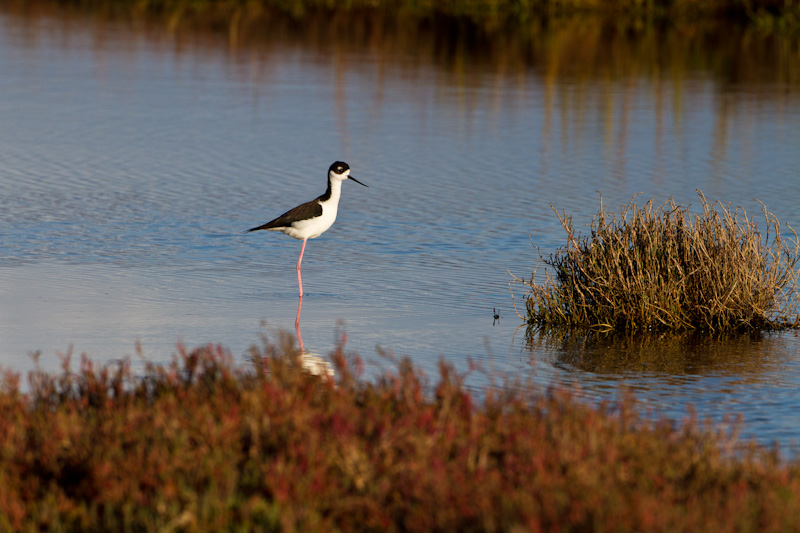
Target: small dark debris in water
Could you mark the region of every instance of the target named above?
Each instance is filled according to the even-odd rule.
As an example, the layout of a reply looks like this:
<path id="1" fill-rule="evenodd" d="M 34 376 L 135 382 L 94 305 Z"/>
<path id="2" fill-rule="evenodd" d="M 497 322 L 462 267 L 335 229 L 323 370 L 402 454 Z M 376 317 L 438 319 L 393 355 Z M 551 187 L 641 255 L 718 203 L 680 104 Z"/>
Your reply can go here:
<path id="1" fill-rule="evenodd" d="M 499 313 L 497 312 L 496 308 L 493 307 L 493 326 L 499 321 L 500 317 Z"/>

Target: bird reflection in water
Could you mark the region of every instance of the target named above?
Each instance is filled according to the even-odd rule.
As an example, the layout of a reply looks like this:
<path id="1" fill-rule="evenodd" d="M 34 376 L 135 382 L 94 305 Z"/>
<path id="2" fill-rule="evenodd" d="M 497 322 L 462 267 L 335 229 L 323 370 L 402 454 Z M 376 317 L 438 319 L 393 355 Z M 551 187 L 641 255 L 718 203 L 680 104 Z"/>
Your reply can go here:
<path id="1" fill-rule="evenodd" d="M 321 376 L 329 378 L 333 378 L 335 374 L 331 364 L 316 353 L 306 350 L 302 338 L 300 326 L 300 316 L 303 298 L 301 296 L 298 301 L 298 305 L 295 326 L 296 335 L 300 351 L 300 358 L 301 364 L 304 370 L 316 376 Z"/>

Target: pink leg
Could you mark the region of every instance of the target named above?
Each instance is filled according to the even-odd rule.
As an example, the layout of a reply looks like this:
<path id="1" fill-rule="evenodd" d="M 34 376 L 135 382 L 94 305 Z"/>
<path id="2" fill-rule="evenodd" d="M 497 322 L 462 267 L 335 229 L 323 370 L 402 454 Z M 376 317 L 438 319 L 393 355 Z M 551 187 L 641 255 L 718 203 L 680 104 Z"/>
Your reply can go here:
<path id="1" fill-rule="evenodd" d="M 303 294 L 302 282 L 301 271 L 301 264 L 305 247 L 306 245 L 307 239 L 304 239 L 302 244 L 301 251 L 298 261 L 296 269 L 297 269 L 299 288 L 299 295 L 302 300 Z M 299 319 L 299 313 L 298 316 Z"/>
<path id="2" fill-rule="evenodd" d="M 304 347 L 301 335 L 300 326 L 300 316 L 302 304 L 302 297 L 300 297 L 298 304 L 297 315 L 295 324 L 296 332 L 297 337 L 301 353 L 305 352 L 304 351 Z"/>

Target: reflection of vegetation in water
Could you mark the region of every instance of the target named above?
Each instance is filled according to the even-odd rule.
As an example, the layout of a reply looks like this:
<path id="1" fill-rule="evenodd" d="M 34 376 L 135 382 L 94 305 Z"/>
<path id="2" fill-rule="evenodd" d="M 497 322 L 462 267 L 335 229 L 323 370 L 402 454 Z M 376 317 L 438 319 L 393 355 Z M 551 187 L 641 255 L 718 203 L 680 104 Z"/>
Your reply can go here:
<path id="1" fill-rule="evenodd" d="M 281 9 L 258 2 L 123 2 L 30 0 L 2 8 L 29 16 L 52 15 L 67 21 L 79 17 L 90 17 L 95 21 L 126 20 L 148 31 L 148 38 L 159 38 L 150 28 L 165 27 L 170 39 L 192 40 L 192 44 L 210 43 L 218 48 L 221 36 L 229 49 L 252 59 L 263 59 L 265 53 L 285 53 L 288 46 L 320 51 L 322 61 L 334 60 L 346 69 L 353 66 L 343 52 L 368 49 L 379 65 L 401 61 L 405 67 L 433 65 L 457 76 L 457 81 L 467 85 L 481 82 L 472 75 L 476 69 L 482 74 L 513 75 L 531 71 L 542 74 L 548 82 L 566 79 L 579 84 L 588 80 L 615 80 L 634 77 L 675 82 L 702 72 L 725 84 L 741 84 L 755 88 L 778 83 L 788 90 L 800 88 L 800 69 L 794 68 L 798 61 L 798 36 L 779 35 L 732 23 L 693 20 L 684 24 L 641 22 L 590 16 L 528 19 L 515 21 L 467 18 L 442 14 L 432 17 L 421 16 L 413 10 L 358 9 L 340 10 L 303 9 L 301 19 Z"/>
<path id="2" fill-rule="evenodd" d="M 655 372 L 675 375 L 700 374 L 711 372 L 741 376 L 743 381 L 753 381 L 763 374 L 771 375 L 775 366 L 780 364 L 782 357 L 780 334 L 764 334 L 760 332 L 711 336 L 706 334 L 690 333 L 678 333 L 626 335 L 606 334 L 587 330 L 559 329 L 528 333 L 526 342 L 531 350 L 555 354 L 555 362 L 568 365 L 583 371 L 601 373 L 633 373 L 637 374 Z"/>

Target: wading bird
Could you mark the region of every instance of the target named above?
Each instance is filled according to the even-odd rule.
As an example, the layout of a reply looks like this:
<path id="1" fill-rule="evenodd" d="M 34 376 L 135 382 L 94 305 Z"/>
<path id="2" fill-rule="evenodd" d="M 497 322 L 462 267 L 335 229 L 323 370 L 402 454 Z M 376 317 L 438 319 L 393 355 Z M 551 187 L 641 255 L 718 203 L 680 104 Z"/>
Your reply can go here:
<path id="1" fill-rule="evenodd" d="M 302 300 L 303 292 L 301 270 L 301 264 L 307 239 L 316 238 L 330 228 L 336 219 L 341 192 L 341 185 L 344 180 L 351 179 L 362 186 L 369 187 L 350 176 L 350 166 L 346 162 L 336 161 L 330 167 L 328 173 L 328 184 L 326 192 L 317 198 L 293 208 L 275 219 L 260 226 L 249 229 L 248 232 L 262 230 L 279 231 L 303 242 L 296 269 L 298 277 L 299 295 Z"/>

